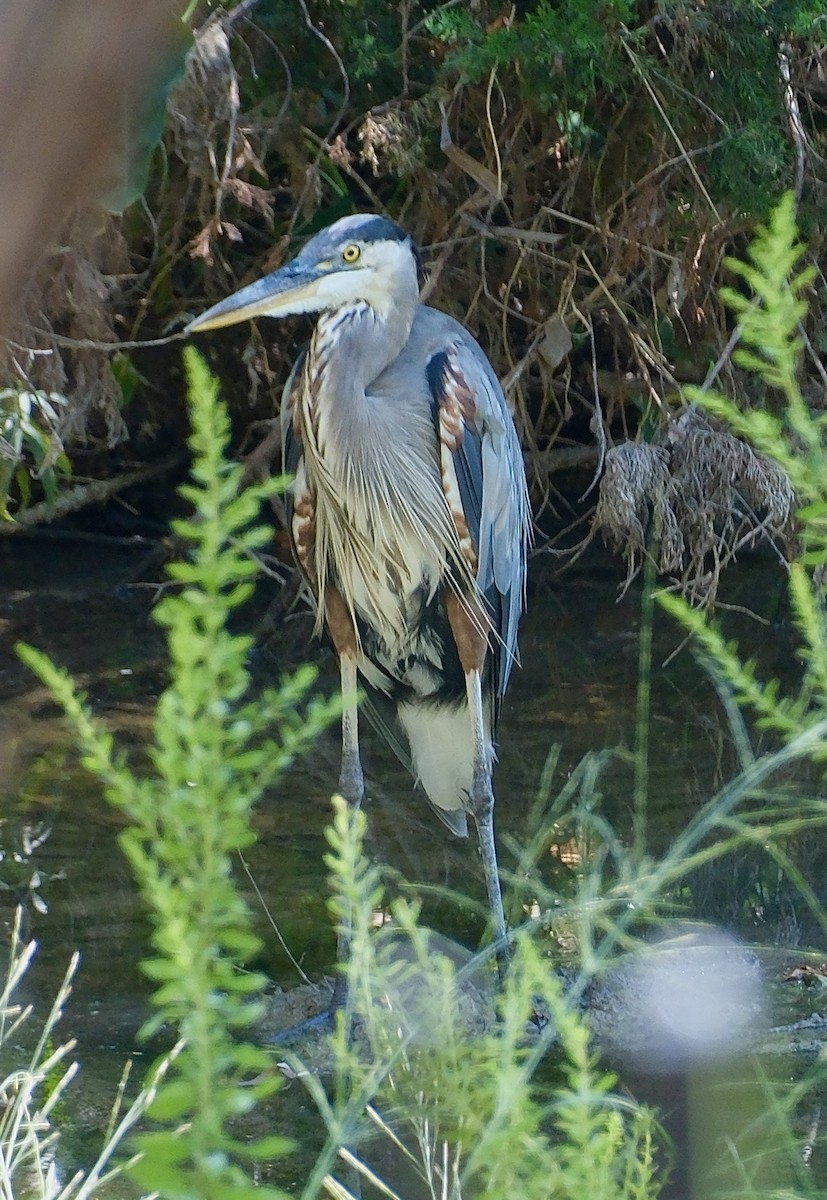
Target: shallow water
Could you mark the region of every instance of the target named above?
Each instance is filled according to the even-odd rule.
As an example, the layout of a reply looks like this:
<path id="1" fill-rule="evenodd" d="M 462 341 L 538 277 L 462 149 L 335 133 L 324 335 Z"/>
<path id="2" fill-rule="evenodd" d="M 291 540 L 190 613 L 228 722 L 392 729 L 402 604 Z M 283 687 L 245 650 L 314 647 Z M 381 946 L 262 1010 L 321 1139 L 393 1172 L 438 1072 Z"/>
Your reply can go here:
<path id="1" fill-rule="evenodd" d="M 125 1056 L 149 1053 L 136 1045 L 135 1034 L 147 1012 L 147 987 L 137 965 L 146 943 L 147 926 L 116 840 L 121 824 L 77 762 L 58 708 L 12 653 L 15 640 L 28 640 L 68 668 L 87 693 L 94 708 L 125 743 L 140 746 L 150 737 L 153 702 L 164 684 L 164 645 L 148 613 L 147 590 L 131 583 L 147 547 L 8 540 L 0 544 L 0 851 L 0 894 L 7 926 L 15 903 L 25 901 L 28 929 L 41 946 L 25 991 L 36 1002 L 52 995 L 73 949 L 83 956 L 64 1029 L 78 1038 L 83 1074 L 64 1154 L 84 1158 L 88 1135 L 101 1128 L 102 1097 L 109 1096 Z M 551 558 L 534 559 L 528 613 L 521 636 L 522 669 L 515 672 L 500 732 L 500 763 L 496 780 L 498 837 L 524 842 L 547 756 L 556 744 L 562 751 L 549 789 L 553 797 L 586 752 L 635 745 L 640 595 L 635 587 L 618 600 L 622 572 L 617 563 L 597 553 L 565 574 Z M 335 947 L 325 914 L 322 859 L 329 798 L 338 770 L 338 738 L 331 730 L 311 757 L 282 782 L 255 817 L 260 839 L 246 857 L 262 901 L 244 881 L 266 947 L 263 965 L 278 983 L 295 984 L 298 976 L 269 924 L 271 916 L 291 953 L 312 977 L 329 968 Z M 650 728 L 649 845 L 656 853 L 733 769 L 735 759 L 727 724 L 713 687 L 686 650 L 663 665 L 682 637 L 661 614 L 655 617 Z M 412 880 L 483 900 L 473 845 L 449 837 L 385 747 L 364 733 L 371 854 Z M 818 936 L 787 887 L 767 880 L 758 856 L 743 856 L 724 871 L 711 871 L 695 890 L 695 913 L 763 942 L 807 940 Z M 748 605 L 774 625 L 732 616 L 727 621 L 769 674 L 785 673 L 796 666 L 787 631 L 778 624 L 784 583 L 774 566 L 757 560 L 741 566 L 730 582 L 730 601 Z M 254 676 L 261 681 L 319 651 L 308 646 L 311 618 L 302 613 L 288 622 L 275 645 L 255 656 Z M 624 836 L 631 825 L 633 778 L 631 764 L 618 755 L 601 775 L 601 810 Z M 443 933 L 473 947 L 482 930 L 478 909 L 426 892 L 426 918 Z M 294 1084 L 280 1110 L 301 1127 L 310 1105 Z M 807 864 L 810 879 L 825 879 L 819 846 Z M 302 1178 L 298 1164 L 279 1177 L 286 1187 Z M 334 689 L 337 675 L 328 663 L 321 685 Z"/>

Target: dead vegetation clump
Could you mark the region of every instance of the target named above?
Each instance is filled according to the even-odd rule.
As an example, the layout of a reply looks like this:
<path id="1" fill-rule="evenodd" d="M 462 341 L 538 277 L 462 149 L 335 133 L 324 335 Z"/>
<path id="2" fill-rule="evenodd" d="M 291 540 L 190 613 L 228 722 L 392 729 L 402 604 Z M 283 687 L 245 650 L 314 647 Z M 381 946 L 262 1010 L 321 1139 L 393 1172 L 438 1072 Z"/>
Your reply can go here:
<path id="1" fill-rule="evenodd" d="M 107 346 L 117 347 L 122 335 L 116 326 L 121 280 L 131 269 L 127 246 L 117 221 L 102 210 L 87 209 L 77 212 L 63 227 L 56 243 L 45 252 L 21 300 L 16 324 L 6 340 L 0 341 L 0 376 L 5 386 L 20 390 L 56 393 L 66 398 L 57 432 L 61 442 L 99 442 L 110 448 L 128 436 L 122 412 L 122 392 L 112 367 L 113 357 Z"/>
<path id="2" fill-rule="evenodd" d="M 606 113 L 602 153 L 591 154 L 588 136 L 559 112 L 536 109 L 507 84 L 505 73 L 492 74 L 485 89 L 459 79 L 450 86 L 397 96 L 360 113 L 343 109 L 323 138 L 296 129 L 288 97 L 280 110 L 279 143 L 240 113 L 228 32 L 199 33 L 181 89 L 171 100 L 172 149 L 198 183 L 200 229 L 189 249 L 209 266 L 217 234 L 236 235 L 217 215 L 235 169 L 227 134 L 245 126 L 249 144 L 278 146 L 282 239 L 303 226 L 317 227 L 341 213 L 341 199 L 325 180 L 332 169 L 353 188 L 353 207 L 389 207 L 422 247 L 427 272 L 423 298 L 463 320 L 489 352 L 516 412 L 539 509 L 553 497 L 555 477 L 624 438 L 607 456 L 594 525 L 626 559 L 630 579 L 640 566 L 651 527 L 659 530 L 659 568 L 697 600 L 714 598 L 720 572 L 741 548 L 765 536 L 783 541 L 789 536 L 793 497 L 776 468 L 690 411 L 677 421 L 664 420 L 663 396 L 675 394 L 684 380 L 698 382 L 702 364 L 717 352 L 726 321 L 715 290 L 725 253 L 742 227 L 722 214 L 707 186 L 705 147 L 674 146 L 674 132 L 641 73 L 638 89 Z M 270 350 L 253 335 L 245 362 L 251 377 L 269 371 L 275 391 L 290 357 Z M 650 444 L 637 440 L 636 427 L 662 425 Z M 331 45 L 331 71 L 347 71 Z M 598 381 L 609 376 L 619 384 L 605 393 Z M 204 139 L 196 151 L 190 141 L 193 131 Z"/>
<path id="3" fill-rule="evenodd" d="M 394 107 L 383 113 L 368 112 L 356 134 L 361 148 L 360 160 L 369 166 L 374 176 L 389 172 L 405 176 L 410 175 L 421 163 L 421 152 L 419 136 L 413 122 L 400 108 Z"/>
<path id="4" fill-rule="evenodd" d="M 187 244 L 189 255 L 213 265 L 216 243 L 238 243 L 244 239 L 238 225 L 223 214 L 227 200 L 235 200 L 240 208 L 255 209 L 272 228 L 271 192 L 243 177 L 251 170 L 266 181 L 266 172 L 241 121 L 239 83 L 231 52 L 229 31 L 219 19 L 208 20 L 195 35 L 193 45 L 186 57 L 183 77 L 168 99 L 168 144 L 184 176 L 176 181 L 176 192 L 184 192 L 184 204 L 175 223 L 175 235 L 170 239 L 168 249 L 176 250 L 194 217 L 200 227 Z"/>
<path id="5" fill-rule="evenodd" d="M 675 481 L 670 473 L 668 451 L 663 447 L 641 442 L 625 442 L 607 451 L 592 527 L 601 533 L 605 541 L 626 559 L 630 579 L 639 571 L 652 525 L 660 532 L 659 570 L 670 572 L 678 569 L 684 556 L 685 543 L 675 512 Z"/>
<path id="6" fill-rule="evenodd" d="M 142 226 L 93 203 L 75 210 L 43 250 L 16 307 L 15 320 L 0 343 L 0 387 L 13 396 L 14 392 L 44 394 L 60 418 L 48 421 L 49 452 L 47 466 L 68 447 L 88 446 L 110 449 L 129 438 L 124 390 L 117 367 L 124 363 L 128 379 L 140 383 L 129 361 L 129 348 L 119 351 L 147 312 L 159 305 L 158 287 L 166 288 L 172 264 L 188 254 L 212 262 L 216 240 L 241 241 L 241 232 L 222 215 L 228 198 L 271 221 L 270 193 L 239 177 L 247 169 L 265 172 L 240 124 L 239 81 L 231 58 L 228 34 L 220 21 L 209 19 L 194 37 L 181 80 L 168 99 L 167 143 L 175 162 L 183 165 L 183 180 L 176 178 L 174 198 L 163 186 L 151 197 L 157 206 L 148 223 L 154 242 L 147 252 L 133 233 Z M 33 478 L 41 477 L 45 464 L 39 462 L 30 470 Z M 46 403 L 40 405 L 40 424 L 45 424 Z M 196 234 L 192 235 L 193 223 L 200 220 Z M 149 197 L 143 207 L 150 214 Z"/>
<path id="7" fill-rule="evenodd" d="M 523 439 L 538 520 L 557 499 L 556 489 L 572 468 L 606 462 L 596 525 L 624 555 L 632 575 L 639 565 L 652 519 L 660 529 L 662 570 L 700 595 L 744 541 L 785 528 L 787 495 L 766 464 L 689 419 L 670 420 L 668 405 L 686 382 L 699 383 L 728 338 L 727 317 L 717 297 L 725 258 L 748 227 L 743 208 L 723 201 L 715 156 L 733 144 L 711 95 L 692 89 L 696 59 L 711 33 L 726 49 L 727 36 L 691 10 L 641 29 L 641 42 L 603 43 L 605 23 L 595 12 L 587 20 L 595 44 L 618 53 L 593 92 L 576 80 L 576 45 L 544 74 L 530 60 L 539 18 L 557 29 L 553 6 L 528 23 L 484 4 L 424 14 L 417 5 L 327 11 L 278 3 L 271 10 L 248 2 L 205 13 L 167 100 L 167 127 L 141 208 L 129 217 L 130 286 L 120 287 L 128 262 L 84 275 L 83 262 L 96 262 L 79 244 L 49 282 L 49 309 L 33 289 L 25 310 L 28 325 L 103 344 L 164 334 L 204 304 L 280 264 L 306 235 L 353 209 L 386 210 L 409 230 L 421 249 L 426 272 L 423 300 L 453 314 L 477 336 L 502 379 Z M 0 385 L 9 377 L 70 396 L 67 430 L 82 439 L 101 413 L 107 441 L 126 433 L 120 395 L 107 352 L 35 338 L 21 331 L 0 362 Z M 289 331 L 275 340 L 253 330 L 241 359 L 226 363 L 229 401 L 278 396 L 295 352 Z M 475 79 L 472 65 L 450 67 L 452 54 L 519 33 L 519 52 Z M 793 80 L 803 100 L 816 86 L 811 50 L 793 47 Z M 87 297 L 71 318 L 59 292 Z M 821 158 L 808 157 L 808 184 L 817 188 Z M 815 137 L 813 114 L 804 105 L 808 137 Z M 359 63 L 376 51 L 375 72 Z M 479 26 L 476 41 L 464 32 L 469 21 Z M 67 280 L 71 258 L 78 279 Z"/>
<path id="8" fill-rule="evenodd" d="M 781 468 L 738 438 L 718 428 L 698 409 L 688 408 L 670 424 L 660 445 L 628 441 L 608 450 L 592 527 L 627 561 L 627 586 L 640 568 L 645 552 L 656 552 L 658 571 L 672 578 L 674 585 L 693 602 L 707 606 L 715 602 L 722 570 L 735 559 L 739 551 L 766 540 L 779 554 L 792 549 L 796 498 L 789 480 Z"/>
<path id="9" fill-rule="evenodd" d="M 210 19 L 195 33 L 193 44 L 186 57 L 183 77 L 172 91 L 167 102 L 168 122 L 168 145 L 184 175 L 176 181 L 176 205 L 181 205 L 167 249 L 176 249 L 193 217 L 201 226 L 188 243 L 188 253 L 212 266 L 217 243 L 240 243 L 244 238 L 237 224 L 223 213 L 227 199 L 234 200 L 241 209 L 255 210 L 272 229 L 272 192 L 244 177 L 251 171 L 266 182 L 266 172 L 254 147 L 252 131 L 243 124 L 238 77 L 233 60 L 228 27 L 218 18 Z"/>

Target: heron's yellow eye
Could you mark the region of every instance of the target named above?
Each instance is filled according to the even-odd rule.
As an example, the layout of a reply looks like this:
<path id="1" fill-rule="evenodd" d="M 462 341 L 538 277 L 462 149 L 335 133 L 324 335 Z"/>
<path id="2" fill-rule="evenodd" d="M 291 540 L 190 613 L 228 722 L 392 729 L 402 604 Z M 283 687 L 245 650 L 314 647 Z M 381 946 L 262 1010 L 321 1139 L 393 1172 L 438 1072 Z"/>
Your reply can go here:
<path id="1" fill-rule="evenodd" d="M 360 249 L 356 244 L 352 244 L 343 249 L 342 256 L 345 262 L 350 263 L 357 261 L 361 253 Z"/>

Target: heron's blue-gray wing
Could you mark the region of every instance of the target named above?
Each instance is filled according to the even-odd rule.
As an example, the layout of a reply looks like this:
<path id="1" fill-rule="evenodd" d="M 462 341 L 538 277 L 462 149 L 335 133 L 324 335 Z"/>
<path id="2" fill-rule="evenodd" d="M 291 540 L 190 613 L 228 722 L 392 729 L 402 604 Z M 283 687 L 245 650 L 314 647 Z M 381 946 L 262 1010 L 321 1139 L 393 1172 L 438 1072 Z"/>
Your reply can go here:
<path id="1" fill-rule="evenodd" d="M 481 348 L 463 328 L 451 320 L 452 336 L 431 356 L 426 369 L 433 400 L 433 410 L 443 458 L 452 466 L 464 517 L 477 552 L 477 584 L 486 601 L 495 634 L 492 647 L 494 696 L 498 703 L 503 697 L 516 655 L 518 625 L 524 602 L 526 551 L 530 525 L 526 480 L 522 452 L 514 422 L 496 375 Z"/>

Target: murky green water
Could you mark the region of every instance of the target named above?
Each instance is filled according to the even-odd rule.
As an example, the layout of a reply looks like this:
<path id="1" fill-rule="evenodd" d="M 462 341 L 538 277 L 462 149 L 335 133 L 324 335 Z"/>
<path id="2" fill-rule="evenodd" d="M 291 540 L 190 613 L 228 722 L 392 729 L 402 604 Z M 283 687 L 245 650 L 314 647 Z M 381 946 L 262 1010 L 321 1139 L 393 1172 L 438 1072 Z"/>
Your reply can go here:
<path id="1" fill-rule="evenodd" d="M 15 659 L 12 643 L 21 638 L 43 649 L 75 675 L 98 712 L 126 743 L 140 746 L 149 735 L 153 702 L 164 682 L 163 644 L 147 612 L 146 590 L 127 587 L 141 558 L 142 549 L 9 541 L 0 545 L 0 851 L 0 896 L 7 925 L 15 902 L 25 900 L 29 929 L 41 947 L 26 988 L 35 1003 L 51 996 L 73 948 L 83 955 L 65 1030 L 78 1038 L 83 1071 L 64 1154 L 83 1158 L 89 1135 L 102 1126 L 101 1107 L 129 1054 L 145 1055 L 134 1037 L 146 1013 L 147 987 L 136 965 L 146 943 L 146 927 L 130 876 L 115 841 L 121 825 L 75 760 L 64 723 L 51 700 Z M 500 733 L 497 833 L 524 840 L 546 758 L 555 743 L 563 747 L 551 790 L 556 793 L 582 755 L 593 749 L 634 746 L 640 593 L 634 588 L 619 602 L 620 566 L 599 556 L 561 576 L 556 561 L 534 561 L 528 612 L 521 639 L 522 669 L 515 674 Z M 289 949 L 311 976 L 330 966 L 334 942 L 325 917 L 322 857 L 329 796 L 338 772 L 338 738 L 331 730 L 312 757 L 286 778 L 257 815 L 259 840 L 248 856 L 249 869 L 268 911 L 245 883 L 267 948 L 263 965 L 282 984 L 296 983 L 296 974 L 268 923 L 271 916 Z M 733 769 L 734 757 L 725 718 L 710 682 L 686 651 L 662 666 L 680 640 L 680 633 L 656 616 L 650 735 L 650 839 L 657 850 Z M 482 899 L 473 844 L 450 839 L 388 753 L 368 732 L 363 743 L 369 784 L 370 852 L 411 879 Z M 696 912 L 762 941 L 816 939 L 818 931 L 797 908 L 791 891 L 753 855 L 714 873 L 696 889 Z M 730 598 L 775 622 L 784 583 L 773 566 L 752 561 L 732 577 Z M 785 673 L 795 666 L 787 630 L 728 617 L 768 673 Z M 290 621 L 277 646 L 257 656 L 254 672 L 261 680 L 317 651 L 306 648 L 312 621 L 302 615 Z M 628 832 L 632 805 L 633 769 L 619 756 L 601 776 L 602 806 L 617 829 Z M 445 933 L 473 947 L 481 931 L 475 910 L 429 898 L 426 917 Z M 295 1085 L 279 1099 L 281 1117 L 293 1123 L 309 1113 L 309 1102 Z M 809 878 L 825 878 L 820 844 L 807 849 Z M 280 1178 L 286 1186 L 302 1178 L 299 1165 Z M 31 902 L 32 879 L 47 911 Z M 335 688 L 337 674 L 330 668 L 325 683 Z"/>

